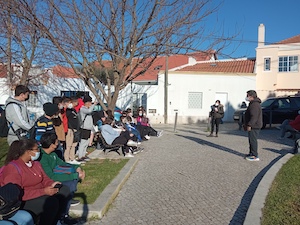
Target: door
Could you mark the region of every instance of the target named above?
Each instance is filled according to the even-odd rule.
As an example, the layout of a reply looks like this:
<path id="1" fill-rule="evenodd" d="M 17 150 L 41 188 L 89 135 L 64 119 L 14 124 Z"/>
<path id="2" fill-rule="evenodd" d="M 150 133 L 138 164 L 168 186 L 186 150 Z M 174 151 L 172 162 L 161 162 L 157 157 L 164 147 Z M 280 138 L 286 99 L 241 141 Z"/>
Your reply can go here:
<path id="1" fill-rule="evenodd" d="M 220 100 L 221 103 L 224 107 L 224 116 L 223 121 L 229 121 L 230 115 L 228 114 L 231 114 L 227 111 L 228 105 L 228 93 L 222 92 L 216 92 L 215 97 L 215 101 L 218 100 Z"/>

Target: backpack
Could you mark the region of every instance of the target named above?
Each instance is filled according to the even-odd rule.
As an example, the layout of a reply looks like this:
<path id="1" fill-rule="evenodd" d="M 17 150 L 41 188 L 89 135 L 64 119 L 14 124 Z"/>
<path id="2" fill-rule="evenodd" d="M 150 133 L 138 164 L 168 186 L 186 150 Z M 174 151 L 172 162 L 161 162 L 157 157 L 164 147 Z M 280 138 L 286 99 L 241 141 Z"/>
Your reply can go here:
<path id="1" fill-rule="evenodd" d="M 0 119 L 0 137 L 7 137 L 8 135 L 9 127 L 10 129 L 9 123 L 6 118 L 6 110 L 4 109 L 1 114 Z M 19 106 L 21 111 L 21 107 L 18 103 L 14 102 L 9 102 L 5 107 L 6 109 L 7 105 L 11 104 L 15 104 Z"/>

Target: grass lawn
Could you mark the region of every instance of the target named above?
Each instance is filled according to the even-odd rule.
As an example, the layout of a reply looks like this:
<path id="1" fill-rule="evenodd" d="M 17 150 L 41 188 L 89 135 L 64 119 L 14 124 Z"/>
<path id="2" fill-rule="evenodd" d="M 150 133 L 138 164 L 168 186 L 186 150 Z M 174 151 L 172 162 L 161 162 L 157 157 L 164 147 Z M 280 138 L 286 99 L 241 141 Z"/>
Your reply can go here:
<path id="1" fill-rule="evenodd" d="M 273 182 L 266 200 L 266 203 L 263 212 L 262 225 L 279 225 L 283 224 L 296 225 L 300 224 L 300 155 L 294 155 L 281 169 Z"/>
<path id="2" fill-rule="evenodd" d="M 113 160 L 105 159 L 94 159 L 82 166 L 86 173 L 86 177 L 84 181 L 78 184 L 78 189 L 75 198 L 79 200 L 83 203 L 87 203 L 89 204 L 93 203 L 109 183 L 117 176 L 119 172 L 124 166 L 128 161 L 128 159 L 117 159 Z M 7 138 L 0 138 L 0 166 L 2 166 L 6 157 L 8 149 L 8 145 L 6 139 Z M 90 151 L 90 149 L 87 150 Z"/>

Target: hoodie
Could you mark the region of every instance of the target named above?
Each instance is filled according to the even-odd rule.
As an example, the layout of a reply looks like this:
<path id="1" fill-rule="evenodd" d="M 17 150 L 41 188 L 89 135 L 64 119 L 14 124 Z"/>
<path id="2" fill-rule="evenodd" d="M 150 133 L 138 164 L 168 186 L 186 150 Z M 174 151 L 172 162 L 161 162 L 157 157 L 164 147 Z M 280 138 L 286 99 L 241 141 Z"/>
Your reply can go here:
<path id="1" fill-rule="evenodd" d="M 245 113 L 245 124 L 246 126 L 250 126 L 253 129 L 261 129 L 261 128 L 263 124 L 262 113 L 261 104 L 260 106 L 261 100 L 258 98 L 254 98 L 249 104 Z"/>

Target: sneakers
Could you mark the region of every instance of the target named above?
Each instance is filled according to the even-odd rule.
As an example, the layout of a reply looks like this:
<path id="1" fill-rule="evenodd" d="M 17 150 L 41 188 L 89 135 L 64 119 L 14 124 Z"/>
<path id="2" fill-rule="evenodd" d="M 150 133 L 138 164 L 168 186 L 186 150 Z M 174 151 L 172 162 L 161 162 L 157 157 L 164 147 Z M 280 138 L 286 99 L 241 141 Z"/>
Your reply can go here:
<path id="1" fill-rule="evenodd" d="M 80 201 L 79 200 L 71 199 L 71 203 L 70 206 L 76 206 L 80 204 Z"/>
<path id="2" fill-rule="evenodd" d="M 82 162 L 78 162 L 78 161 L 74 159 L 75 160 L 70 160 L 65 162 L 71 164 L 76 165 L 80 165 L 81 163 Z"/>
<path id="3" fill-rule="evenodd" d="M 163 130 L 161 130 L 161 131 L 157 133 L 157 137 L 161 137 L 163 134 Z"/>
<path id="4" fill-rule="evenodd" d="M 126 153 L 125 156 L 126 158 L 130 158 L 134 157 L 134 155 L 130 153 Z"/>
<path id="5" fill-rule="evenodd" d="M 64 225 L 71 225 L 78 224 L 79 221 L 78 220 L 73 218 L 68 215 L 66 216 L 62 219 L 60 221 L 61 224 Z"/>
<path id="6" fill-rule="evenodd" d="M 213 136 L 212 132 L 209 136 L 208 134 L 207 137 L 213 137 Z"/>
<path id="7" fill-rule="evenodd" d="M 136 147 L 138 144 L 138 143 L 131 140 L 130 139 L 127 143 L 127 147 L 128 146 Z"/>
<path id="8" fill-rule="evenodd" d="M 260 159 L 258 157 L 252 156 L 247 156 L 245 159 L 249 161 L 259 161 Z"/>
<path id="9" fill-rule="evenodd" d="M 215 137 L 218 137 L 218 134 L 216 134 Z"/>
<path id="10" fill-rule="evenodd" d="M 143 137 L 148 140 L 150 139 L 150 136 L 146 135 Z"/>

